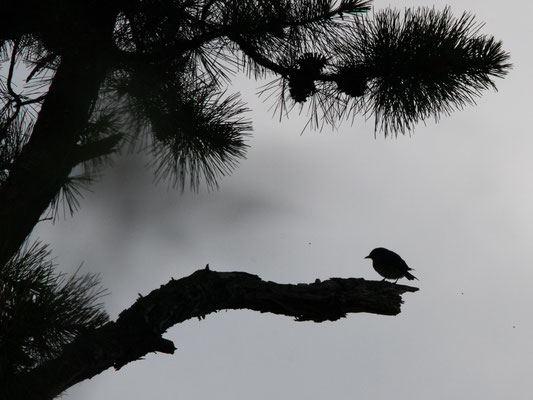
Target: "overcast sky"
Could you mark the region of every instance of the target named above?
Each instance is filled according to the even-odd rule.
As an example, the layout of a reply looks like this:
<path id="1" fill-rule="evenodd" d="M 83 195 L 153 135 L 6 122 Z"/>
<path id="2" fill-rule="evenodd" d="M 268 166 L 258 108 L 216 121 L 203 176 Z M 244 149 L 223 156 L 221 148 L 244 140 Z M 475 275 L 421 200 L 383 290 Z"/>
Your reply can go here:
<path id="1" fill-rule="evenodd" d="M 99 272 L 110 293 L 104 300 L 112 319 L 137 298 L 171 279 L 185 276 L 209 263 L 212 269 L 246 271 L 271 281 L 298 283 L 337 276 L 381 279 L 364 258 L 374 247 L 383 246 L 398 252 L 415 271 L 421 291 L 405 295 L 402 313 L 395 317 L 353 314 L 335 323 L 296 323 L 291 318 L 244 311 L 227 311 L 175 326 L 165 335 L 179 347 L 175 355 L 151 355 L 118 371 L 110 370 L 69 390 L 63 399 L 216 399 L 220 400 L 323 399 L 533 399 L 533 317 L 530 309 L 533 302 L 533 137 L 531 130 L 532 59 L 531 55 L 533 3 L 524 1 L 448 1 L 457 17 L 467 9 L 487 24 L 482 32 L 496 36 L 511 54 L 514 68 L 506 79 L 497 81 L 499 92 L 486 92 L 475 107 L 469 107 L 435 123 L 420 124 L 412 135 L 395 138 L 374 137 L 373 122 L 361 118 L 334 131 L 300 133 L 306 121 L 295 114 L 280 123 L 256 96 L 256 83 L 236 81 L 253 110 L 254 132 L 248 157 L 233 175 L 222 180 L 220 191 L 180 194 L 162 185 L 154 186 L 151 174 L 144 171 L 143 161 L 131 156 L 123 160 L 86 194 L 80 211 L 67 220 L 39 225 L 34 234 L 51 243 L 60 268 L 70 272 L 82 262 L 84 272 Z M 397 1 L 395 7 L 434 5 L 441 10 L 445 3 Z M 374 1 L 376 10 L 389 5 L 386 1 Z"/>

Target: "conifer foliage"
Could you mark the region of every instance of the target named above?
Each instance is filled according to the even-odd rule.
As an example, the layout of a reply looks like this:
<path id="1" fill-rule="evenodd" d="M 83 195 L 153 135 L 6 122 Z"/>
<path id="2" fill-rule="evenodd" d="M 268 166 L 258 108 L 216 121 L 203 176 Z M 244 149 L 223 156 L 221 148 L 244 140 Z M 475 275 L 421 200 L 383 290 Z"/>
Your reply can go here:
<path id="1" fill-rule="evenodd" d="M 396 135 L 413 129 L 418 122 L 442 116 L 473 102 L 486 89 L 495 87 L 494 78 L 503 78 L 510 68 L 509 57 L 498 40 L 480 32 L 481 26 L 469 13 L 454 18 L 450 9 L 371 10 L 371 1 L 361 0 L 34 0 L 2 2 L 0 12 L 0 392 L 9 390 L 9 382 L 20 382 L 22 378 L 61 354 L 64 346 L 82 333 L 98 329 L 108 320 L 98 301 L 101 294 L 96 277 L 90 275 L 68 278 L 55 272 L 46 247 L 27 244 L 28 236 L 40 221 L 56 217 L 61 208 L 70 214 L 76 210 L 81 189 L 103 172 L 109 158 L 122 148 L 138 148 L 148 153 L 158 179 L 168 179 L 176 188 L 197 190 L 202 184 L 215 189 L 221 176 L 229 174 L 245 156 L 253 121 L 237 93 L 232 93 L 230 82 L 241 71 L 253 79 L 270 81 L 265 90 L 275 92 L 277 109 L 284 115 L 295 107 L 309 107 L 311 126 L 335 125 L 358 114 L 375 117 L 376 130 Z M 74 383 L 63 382 L 53 394 Z"/>

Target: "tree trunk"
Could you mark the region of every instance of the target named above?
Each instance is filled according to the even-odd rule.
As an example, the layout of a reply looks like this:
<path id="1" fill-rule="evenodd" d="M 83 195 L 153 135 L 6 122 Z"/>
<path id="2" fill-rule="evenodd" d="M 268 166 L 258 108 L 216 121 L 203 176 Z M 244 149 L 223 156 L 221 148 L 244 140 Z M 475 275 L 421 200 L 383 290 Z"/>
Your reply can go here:
<path id="1" fill-rule="evenodd" d="M 81 134 L 86 127 L 91 109 L 98 96 L 98 92 L 107 72 L 109 60 L 105 49 L 109 48 L 114 21 L 110 19 L 107 25 L 96 24 L 101 31 L 89 31 L 87 37 L 79 39 L 78 47 L 69 48 L 61 57 L 61 63 L 56 72 L 34 126 L 30 139 L 10 170 L 9 176 L 0 188 L 0 269 L 17 251 L 66 181 L 73 167 L 72 157 Z"/>

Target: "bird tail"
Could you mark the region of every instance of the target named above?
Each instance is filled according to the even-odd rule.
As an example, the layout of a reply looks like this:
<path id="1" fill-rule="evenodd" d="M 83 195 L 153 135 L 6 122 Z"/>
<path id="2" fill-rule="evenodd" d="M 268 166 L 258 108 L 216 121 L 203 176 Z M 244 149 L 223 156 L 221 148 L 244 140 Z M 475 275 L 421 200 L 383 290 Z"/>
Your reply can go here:
<path id="1" fill-rule="evenodd" d="M 408 272 L 405 272 L 405 277 L 409 280 L 416 280 L 414 279 L 418 280 L 419 279 L 415 277 L 415 276 Z"/>

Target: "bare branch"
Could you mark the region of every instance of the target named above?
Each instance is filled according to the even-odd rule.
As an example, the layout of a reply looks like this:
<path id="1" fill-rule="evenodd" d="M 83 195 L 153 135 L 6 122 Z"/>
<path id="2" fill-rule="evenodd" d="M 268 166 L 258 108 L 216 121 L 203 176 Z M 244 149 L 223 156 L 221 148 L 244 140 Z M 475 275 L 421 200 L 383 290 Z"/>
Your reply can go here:
<path id="1" fill-rule="evenodd" d="M 130 308 L 122 312 L 117 320 L 80 336 L 65 348 L 61 356 L 42 365 L 28 373 L 16 375 L 12 381 L 11 391 L 6 398 L 51 399 L 75 384 L 98 374 L 110 367 L 118 369 L 130 362 L 138 359 L 150 352 L 174 353 L 175 347 L 171 341 L 161 336 L 174 325 L 195 317 L 203 319 L 207 314 L 228 309 L 247 309 L 294 317 L 296 321 L 312 321 L 316 322 L 333 321 L 343 318 L 349 313 L 364 312 L 385 315 L 398 315 L 402 303 L 401 294 L 408 292 L 417 292 L 419 288 L 389 283 L 353 278 L 344 279 L 334 278 L 309 284 L 282 284 L 264 281 L 257 276 L 242 272 L 216 272 L 205 268 L 185 278 L 171 281 L 145 296 L 141 296 Z"/>

